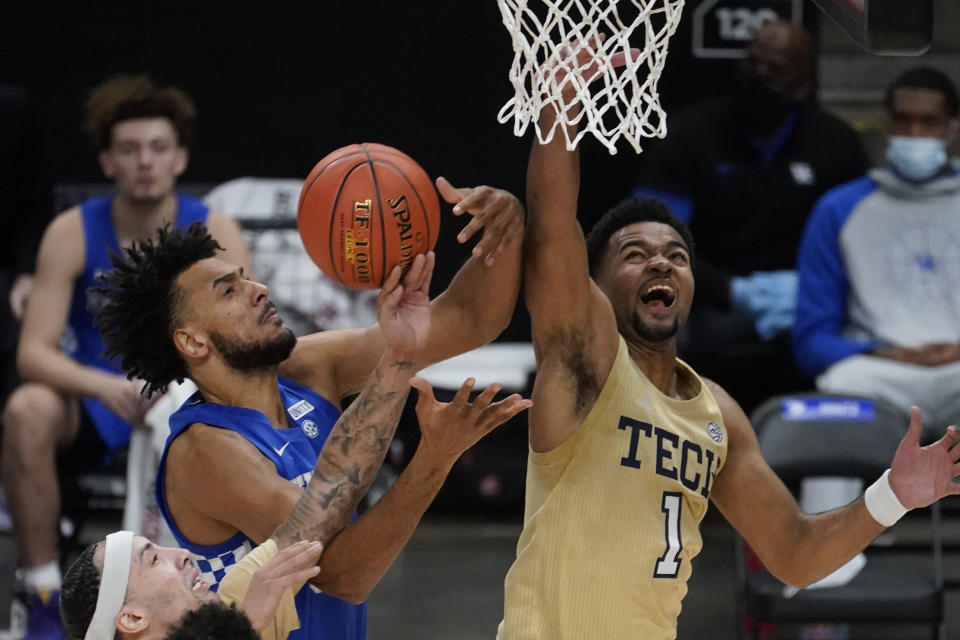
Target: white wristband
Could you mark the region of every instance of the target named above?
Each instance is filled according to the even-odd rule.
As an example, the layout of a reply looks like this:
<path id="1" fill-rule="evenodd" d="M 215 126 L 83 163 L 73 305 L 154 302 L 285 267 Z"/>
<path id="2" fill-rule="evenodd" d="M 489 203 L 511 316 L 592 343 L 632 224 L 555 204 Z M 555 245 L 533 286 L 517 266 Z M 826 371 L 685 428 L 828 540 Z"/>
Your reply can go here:
<path id="1" fill-rule="evenodd" d="M 886 527 L 890 527 L 906 514 L 908 509 L 904 507 L 892 489 L 889 480 L 890 469 L 887 469 L 876 482 L 867 488 L 864 494 L 865 506 L 872 517 L 880 524 Z"/>

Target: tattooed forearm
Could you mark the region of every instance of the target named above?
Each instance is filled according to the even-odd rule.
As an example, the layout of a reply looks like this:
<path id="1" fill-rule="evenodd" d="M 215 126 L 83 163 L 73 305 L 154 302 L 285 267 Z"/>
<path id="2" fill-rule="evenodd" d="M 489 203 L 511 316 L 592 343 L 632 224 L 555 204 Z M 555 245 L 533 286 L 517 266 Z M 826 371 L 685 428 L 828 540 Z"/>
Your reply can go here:
<path id="1" fill-rule="evenodd" d="M 319 457 L 311 479 L 286 522 L 278 528 L 273 537 L 281 548 L 300 540 L 319 540 L 325 544 L 348 524 L 357 505 L 377 474 L 393 436 L 409 391 L 409 377 L 414 364 L 407 360 L 389 358 L 385 356 L 371 375 L 360 394 L 341 416 L 331 432 Z"/>

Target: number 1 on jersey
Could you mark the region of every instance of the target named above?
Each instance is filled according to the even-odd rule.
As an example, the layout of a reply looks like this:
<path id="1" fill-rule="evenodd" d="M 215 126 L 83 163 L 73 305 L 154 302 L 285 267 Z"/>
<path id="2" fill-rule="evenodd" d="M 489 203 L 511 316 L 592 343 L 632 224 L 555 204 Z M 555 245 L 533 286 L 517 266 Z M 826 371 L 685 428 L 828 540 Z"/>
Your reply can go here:
<path id="1" fill-rule="evenodd" d="M 654 574 L 654 578 L 677 578 L 681 561 L 678 556 L 683 547 L 680 534 L 681 496 L 680 492 L 670 492 L 666 491 L 663 493 L 661 510 L 665 515 L 665 533 L 666 547 L 664 553 L 656 562 Z"/>

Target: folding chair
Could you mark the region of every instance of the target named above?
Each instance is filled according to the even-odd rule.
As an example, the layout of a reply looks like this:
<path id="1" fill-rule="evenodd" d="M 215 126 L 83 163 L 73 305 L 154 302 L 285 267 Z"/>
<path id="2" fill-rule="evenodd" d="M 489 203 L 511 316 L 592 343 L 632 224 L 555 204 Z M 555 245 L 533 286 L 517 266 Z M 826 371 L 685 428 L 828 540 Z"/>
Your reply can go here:
<path id="1" fill-rule="evenodd" d="M 752 618 L 754 638 L 768 622 L 787 627 L 805 623 L 834 623 L 867 624 L 876 630 L 872 637 L 904 637 L 893 632 L 893 626 L 909 625 L 928 629 L 932 638 L 943 637 L 943 585 L 939 503 L 908 518 L 881 536 L 865 550 L 866 566 L 844 586 L 805 589 L 789 596 L 782 583 L 765 570 L 746 571 L 742 555 L 744 544 L 739 537 L 735 540 L 743 622 Z M 796 496 L 804 477 L 859 477 L 867 487 L 888 468 L 909 420 L 898 408 L 881 400 L 866 397 L 813 394 L 774 397 L 758 407 L 751 417 L 766 461 Z M 917 534 L 918 518 L 923 524 Z"/>

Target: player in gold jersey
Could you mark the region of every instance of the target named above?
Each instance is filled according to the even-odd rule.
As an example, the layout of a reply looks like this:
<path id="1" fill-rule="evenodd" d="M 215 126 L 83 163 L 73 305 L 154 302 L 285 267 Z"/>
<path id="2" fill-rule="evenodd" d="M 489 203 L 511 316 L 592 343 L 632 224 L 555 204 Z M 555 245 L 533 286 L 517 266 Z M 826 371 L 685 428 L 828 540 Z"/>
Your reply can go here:
<path id="1" fill-rule="evenodd" d="M 701 378 L 677 358 L 676 334 L 687 318 L 694 295 L 693 244 L 688 230 L 657 200 L 629 201 L 606 213 L 585 240 L 576 219 L 579 181 L 579 154 L 567 151 L 559 131 L 546 146 L 534 141 L 527 174 L 527 226 L 524 285 L 538 367 L 530 415 L 530 443 L 525 518 L 515 561 L 505 580 L 505 615 L 498 632 L 499 640 L 580 640 L 584 638 L 663 640 L 673 638 L 692 562 L 702 543 L 698 527 L 710 498 L 776 576 L 792 586 L 808 585 L 841 566 L 906 511 L 960 491 L 952 479 L 960 468 L 957 428 L 949 427 L 940 442 L 920 448 L 921 415 L 914 407 L 907 433 L 886 473 L 855 503 L 826 513 L 807 516 L 763 459 L 753 430 L 741 407 L 716 384 Z M 541 114 L 540 130 L 550 130 L 554 116 L 550 107 Z M 578 109 L 569 90 L 566 105 Z"/>

